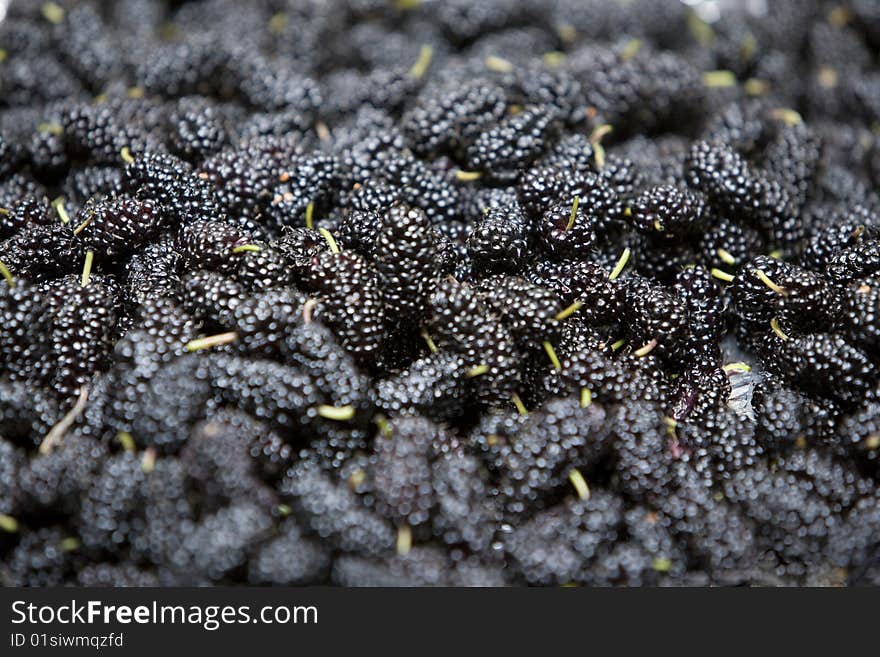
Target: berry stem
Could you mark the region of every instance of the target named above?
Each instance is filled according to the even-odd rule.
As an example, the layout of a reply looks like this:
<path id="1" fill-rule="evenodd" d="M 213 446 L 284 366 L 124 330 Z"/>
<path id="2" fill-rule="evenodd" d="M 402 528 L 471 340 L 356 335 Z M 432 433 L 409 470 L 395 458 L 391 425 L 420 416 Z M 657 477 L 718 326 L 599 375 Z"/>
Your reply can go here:
<path id="1" fill-rule="evenodd" d="M 707 71 L 703 73 L 702 80 L 705 87 L 712 88 L 728 88 L 736 86 L 737 82 L 736 76 L 732 71 L 726 70 L 717 70 L 713 71 Z"/>
<path id="2" fill-rule="evenodd" d="M 490 55 L 485 58 L 484 63 L 488 70 L 498 73 L 511 73 L 514 69 L 514 65 L 509 61 L 496 55 Z"/>
<path id="3" fill-rule="evenodd" d="M 404 524 L 398 528 L 396 544 L 396 551 L 398 555 L 405 556 L 410 552 L 412 545 L 412 534 L 411 529 L 408 525 Z"/>
<path id="4" fill-rule="evenodd" d="M 318 303 L 317 299 L 310 298 L 303 304 L 302 313 L 303 321 L 307 324 L 313 321 L 313 314 L 314 310 Z"/>
<path id="5" fill-rule="evenodd" d="M 560 371 L 562 370 L 562 366 L 560 361 L 551 342 L 549 341 L 543 341 L 543 347 L 549 358 L 555 370 Z"/>
<path id="6" fill-rule="evenodd" d="M 374 421 L 383 437 L 387 438 L 392 435 L 392 429 L 390 424 L 387 419 L 384 415 L 379 414 L 374 417 Z"/>
<path id="7" fill-rule="evenodd" d="M 654 338 L 640 348 L 635 351 L 634 353 L 637 357 L 641 358 L 646 356 L 657 346 L 658 342 L 656 338 Z"/>
<path id="8" fill-rule="evenodd" d="M 613 129 L 612 125 L 604 124 L 596 127 L 592 132 L 589 140 L 593 147 L 594 151 L 594 159 L 598 170 L 604 168 L 606 157 L 604 146 L 601 143 L 602 138 L 611 132 Z"/>
<path id="9" fill-rule="evenodd" d="M 232 343 L 238 339 L 238 334 L 233 331 L 205 337 L 190 341 L 185 345 L 184 349 L 189 352 L 193 352 L 205 349 Z"/>
<path id="10" fill-rule="evenodd" d="M 758 279 L 762 281 L 769 289 L 783 296 L 787 296 L 788 293 L 786 289 L 778 285 L 771 279 L 760 269 L 755 269 L 754 272 Z"/>
<path id="11" fill-rule="evenodd" d="M 283 33 L 288 24 L 288 16 L 283 12 L 278 12 L 271 16 L 268 23 L 268 29 L 270 33 L 277 35 Z"/>
<path id="12" fill-rule="evenodd" d="M 771 115 L 773 118 L 781 121 L 787 125 L 794 126 L 802 124 L 803 120 L 802 116 L 795 110 L 788 108 L 777 108 L 772 111 Z"/>
<path id="13" fill-rule="evenodd" d="M 600 142 L 605 136 L 609 134 L 613 131 L 613 127 L 609 124 L 603 124 L 596 127 L 591 133 L 589 140 L 594 146 Z"/>
<path id="14" fill-rule="evenodd" d="M 572 315 L 580 309 L 583 305 L 583 303 L 579 301 L 576 301 L 558 313 L 554 318 L 557 321 L 562 321 L 566 319 Z"/>
<path id="15" fill-rule="evenodd" d="M 672 567 L 672 562 L 670 559 L 662 557 L 658 557 L 653 560 L 652 565 L 652 569 L 657 572 L 661 573 L 665 573 L 670 571 Z"/>
<path id="16" fill-rule="evenodd" d="M 9 515 L 0 513 L 0 530 L 9 533 L 14 533 L 18 532 L 19 526 L 17 520 L 13 517 Z"/>
<path id="17" fill-rule="evenodd" d="M 569 472 L 568 478 L 575 490 L 580 500 L 588 500 L 590 497 L 590 489 L 585 479 L 580 471 L 576 467 Z"/>
<path id="18" fill-rule="evenodd" d="M 528 416 L 528 411 L 521 399 L 517 393 L 512 393 L 511 399 L 515 406 L 520 416 Z"/>
<path id="19" fill-rule="evenodd" d="M 643 45 L 643 40 L 634 37 L 626 42 L 620 54 L 621 59 L 625 62 L 634 58 L 641 49 Z"/>
<path id="20" fill-rule="evenodd" d="M 770 325 L 775 334 L 781 339 L 785 341 L 789 340 L 790 338 L 787 334 L 783 332 L 780 326 L 778 318 L 774 318 L 770 320 Z"/>
<path id="21" fill-rule="evenodd" d="M 92 250 L 88 250 L 85 255 L 85 259 L 81 279 L 81 287 L 86 287 L 90 284 L 90 279 L 94 258 L 94 253 Z"/>
<path id="22" fill-rule="evenodd" d="M 67 225 L 70 221 L 70 218 L 64 206 L 65 199 L 62 195 L 52 200 L 51 205 L 58 215 L 63 225 Z"/>
<path id="23" fill-rule="evenodd" d="M 90 212 L 86 219 L 81 222 L 78 226 L 76 226 L 73 232 L 74 235 L 79 235 L 92 221 L 94 217 L 94 212 Z"/>
<path id="24" fill-rule="evenodd" d="M 319 233 L 320 233 L 327 243 L 332 253 L 339 253 L 340 250 L 335 240 L 330 231 L 323 227 L 318 229 Z"/>
<path id="25" fill-rule="evenodd" d="M 472 171 L 456 170 L 455 175 L 456 179 L 462 182 L 470 182 L 478 180 L 482 177 L 482 173 L 478 171 Z"/>
<path id="26" fill-rule="evenodd" d="M 712 268 L 710 272 L 712 276 L 718 279 L 729 283 L 735 280 L 735 276 L 720 269 L 716 268 Z"/>
<path id="27" fill-rule="evenodd" d="M 421 336 L 425 341 L 431 353 L 436 353 L 437 349 L 436 345 L 427 330 L 423 328 L 420 333 Z"/>
<path id="28" fill-rule="evenodd" d="M 6 265 L 0 260 L 0 274 L 6 282 L 10 288 L 15 287 L 15 280 L 12 274 Z"/>
<path id="29" fill-rule="evenodd" d="M 329 128 L 325 122 L 321 121 L 317 121 L 315 125 L 315 131 L 318 136 L 320 141 L 324 142 L 328 141 L 331 137 L 331 133 Z"/>
<path id="30" fill-rule="evenodd" d="M 542 60 L 547 67 L 554 68 L 558 68 L 563 65 L 567 58 L 566 53 L 559 51 L 550 51 L 542 55 Z"/>
<path id="31" fill-rule="evenodd" d="M 157 456 L 155 448 L 149 447 L 144 452 L 141 461 L 141 469 L 143 472 L 148 474 L 152 472 L 155 468 Z"/>
<path id="32" fill-rule="evenodd" d="M 338 421 L 347 421 L 353 419 L 355 415 L 355 408 L 350 405 L 346 405 L 337 407 L 330 405 L 320 405 L 317 409 L 317 414 L 323 418 Z"/>
<path id="33" fill-rule="evenodd" d="M 614 280 L 618 278 L 626 266 L 631 256 L 631 251 L 629 247 L 625 247 L 617 263 L 609 276 L 609 280 Z"/>
<path id="34" fill-rule="evenodd" d="M 129 452 L 134 452 L 136 449 L 136 445 L 134 440 L 132 436 L 129 432 L 124 431 L 120 431 L 117 435 L 117 439 L 124 451 Z"/>
<path id="35" fill-rule="evenodd" d="M 769 89 L 769 85 L 765 81 L 755 78 L 748 78 L 743 85 L 744 91 L 751 96 L 760 96 L 766 93 Z"/>
<path id="36" fill-rule="evenodd" d="M 75 537 L 65 537 L 59 544 L 59 549 L 63 552 L 72 552 L 77 550 L 81 547 L 81 542 Z"/>
<path id="37" fill-rule="evenodd" d="M 46 133 L 51 134 L 55 136 L 61 136 L 64 132 L 63 128 L 60 124 L 54 123 L 40 123 L 37 127 L 37 131 L 41 133 Z"/>
<path id="38" fill-rule="evenodd" d="M 568 223 L 566 227 L 566 231 L 570 230 L 574 227 L 580 199 L 579 200 L 579 196 L 575 196 L 574 198 Z"/>
<path id="39" fill-rule="evenodd" d="M 593 397 L 592 393 L 590 389 L 585 387 L 580 390 L 580 407 L 585 408 L 592 404 Z"/>
<path id="40" fill-rule="evenodd" d="M 363 469 L 358 468 L 352 472 L 347 481 L 349 486 L 352 491 L 357 492 L 360 487 L 366 479 L 366 474 Z"/>
<path id="41" fill-rule="evenodd" d="M 65 10 L 55 2 L 46 2 L 41 7 L 41 14 L 49 22 L 57 25 L 63 21 L 65 16 Z"/>
<path id="42" fill-rule="evenodd" d="M 88 401 L 89 393 L 88 387 L 84 385 L 80 389 L 77 399 L 73 406 L 49 431 L 41 442 L 38 449 L 39 453 L 44 455 L 52 452 L 62 441 L 66 433 L 85 409 Z"/>
<path id="43" fill-rule="evenodd" d="M 418 80 L 424 77 L 432 61 L 434 52 L 432 46 L 426 44 L 421 46 L 418 58 L 409 71 L 410 76 Z"/>
<path id="44" fill-rule="evenodd" d="M 261 252 L 261 248 L 254 244 L 242 244 L 244 245 L 237 246 L 232 249 L 232 254 L 239 254 L 249 252 Z"/>
<path id="45" fill-rule="evenodd" d="M 736 264 L 736 258 L 726 250 L 722 248 L 717 248 L 716 252 L 719 258 L 726 264 L 732 266 Z"/>

